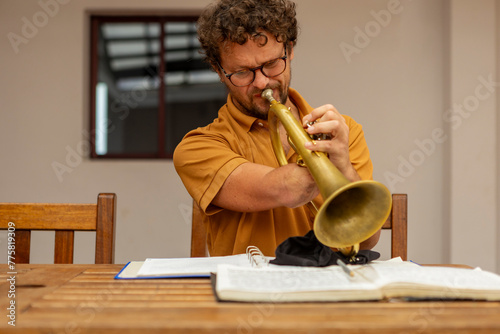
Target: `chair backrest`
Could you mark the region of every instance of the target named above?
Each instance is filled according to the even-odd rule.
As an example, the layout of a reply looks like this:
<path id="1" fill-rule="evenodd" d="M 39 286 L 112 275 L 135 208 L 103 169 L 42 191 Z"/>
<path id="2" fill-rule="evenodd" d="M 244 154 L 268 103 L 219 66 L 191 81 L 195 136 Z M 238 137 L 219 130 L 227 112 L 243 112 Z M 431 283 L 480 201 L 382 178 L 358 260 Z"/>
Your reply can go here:
<path id="1" fill-rule="evenodd" d="M 401 257 L 405 262 L 407 259 L 407 194 L 392 194 L 392 206 L 391 213 L 381 229 L 391 230 L 391 257 Z M 191 257 L 204 257 L 208 256 L 206 235 L 206 228 L 203 222 L 201 210 L 195 201 L 193 201 L 192 222 L 191 251 Z"/>
<path id="2" fill-rule="evenodd" d="M 74 243 L 74 231 L 96 231 L 95 264 L 112 264 L 114 260 L 114 250 L 116 203 L 116 193 L 100 193 L 96 204 L 71 204 L 65 203 L 61 204 L 45 203 L 0 203 L 0 229 L 15 233 L 15 263 L 29 263 L 31 234 L 31 230 L 51 230 L 55 231 L 54 263 L 73 263 Z"/>

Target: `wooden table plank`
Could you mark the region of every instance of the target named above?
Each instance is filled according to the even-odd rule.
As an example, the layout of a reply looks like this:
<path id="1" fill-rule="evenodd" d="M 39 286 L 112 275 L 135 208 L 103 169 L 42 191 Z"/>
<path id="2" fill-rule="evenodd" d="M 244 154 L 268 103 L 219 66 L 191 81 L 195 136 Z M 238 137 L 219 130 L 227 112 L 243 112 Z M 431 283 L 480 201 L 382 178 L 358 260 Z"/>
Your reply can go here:
<path id="1" fill-rule="evenodd" d="M 256 303 L 218 303 L 213 296 L 209 279 L 114 280 L 114 276 L 121 269 L 122 265 L 19 265 L 17 281 L 23 284 L 15 298 L 22 306 L 17 312 L 16 329 L 8 326 L 5 320 L 0 325 L 0 332 L 47 333 L 165 333 L 250 333 L 254 334 L 281 333 L 389 333 L 451 333 L 455 334 L 472 333 L 500 333 L 500 302 L 447 301 L 407 302 L 398 301 L 369 302 L 260 304 Z M 0 287 L 7 286 L 4 281 Z"/>
<path id="2" fill-rule="evenodd" d="M 203 307 L 147 309 L 147 313 L 138 309 L 125 310 L 118 308 L 110 309 L 88 308 L 84 307 L 73 310 L 58 311 L 55 315 L 50 309 L 40 309 L 30 315 L 30 328 L 51 328 L 46 322 L 52 322 L 52 327 L 70 323 L 78 328 L 91 330 L 103 328 L 111 332 L 123 331 L 132 333 L 145 329 L 150 332 L 160 328 L 167 329 L 181 329 L 185 332 L 204 332 L 222 333 L 238 328 L 243 332 L 268 333 L 278 329 L 288 333 L 308 333 L 313 326 L 315 333 L 326 333 L 335 330 L 336 333 L 346 333 L 352 331 L 367 333 L 379 332 L 386 333 L 418 332 L 429 333 L 444 330 L 455 333 L 466 333 L 479 330 L 494 333 L 499 331 L 498 320 L 498 312 L 486 313 L 480 310 L 471 313 L 470 307 L 455 308 L 453 312 L 442 310 L 436 313 L 431 312 L 425 304 L 419 305 L 423 308 L 413 308 L 413 313 L 404 308 L 400 309 L 394 307 L 381 309 L 375 305 L 360 310 L 337 307 L 327 307 L 320 313 L 317 308 L 304 308 L 300 305 L 289 306 L 284 308 L 277 305 L 228 305 L 220 307 Z"/>
<path id="3" fill-rule="evenodd" d="M 60 265 L 57 271 L 50 267 L 41 265 L 37 266 L 32 266 L 28 271 L 26 266 L 18 265 L 15 271 L 16 274 L 7 274 L 13 271 L 9 270 L 6 265 L 1 265 L 0 270 L 0 277 L 14 277 L 15 281 L 15 297 L 17 310 L 21 312 L 29 306 L 31 302 L 46 294 L 80 274 L 89 265 L 80 266 Z M 0 284 L 0 291 L 9 291 L 9 281 L 2 279 L 2 284 Z M 0 309 L 7 307 L 10 301 L 2 298 L 0 304 Z"/>

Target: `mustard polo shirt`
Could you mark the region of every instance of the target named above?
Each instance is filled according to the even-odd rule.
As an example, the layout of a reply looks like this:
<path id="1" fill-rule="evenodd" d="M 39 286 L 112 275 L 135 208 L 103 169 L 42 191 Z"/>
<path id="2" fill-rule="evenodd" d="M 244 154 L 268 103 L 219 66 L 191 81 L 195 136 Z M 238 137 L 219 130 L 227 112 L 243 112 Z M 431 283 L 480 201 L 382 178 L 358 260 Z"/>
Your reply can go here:
<path id="1" fill-rule="evenodd" d="M 218 256 L 245 253 L 247 246 L 252 245 L 257 246 L 266 256 L 274 256 L 275 248 L 288 237 L 304 235 L 313 227 L 314 216 L 307 206 L 292 208 L 281 207 L 265 211 L 245 213 L 228 210 L 212 205 L 212 201 L 232 171 L 241 164 L 249 162 L 275 167 L 280 167 L 274 154 L 266 121 L 245 115 L 237 109 L 229 95 L 226 104 L 219 110 L 218 117 L 214 122 L 204 127 L 190 131 L 176 148 L 173 159 L 176 170 L 189 193 L 202 209 L 204 222 L 207 228 L 207 244 L 210 256 Z M 349 127 L 349 154 L 351 162 L 362 179 L 367 180 L 372 179 L 373 167 L 361 125 L 348 116 L 343 116 Z M 313 109 L 298 92 L 290 88 L 289 97 L 294 105 L 298 107 L 301 119 Z M 291 149 L 287 157 L 289 162 L 295 162 L 298 155 Z M 314 201 L 321 205 L 322 199 L 319 195 Z"/>

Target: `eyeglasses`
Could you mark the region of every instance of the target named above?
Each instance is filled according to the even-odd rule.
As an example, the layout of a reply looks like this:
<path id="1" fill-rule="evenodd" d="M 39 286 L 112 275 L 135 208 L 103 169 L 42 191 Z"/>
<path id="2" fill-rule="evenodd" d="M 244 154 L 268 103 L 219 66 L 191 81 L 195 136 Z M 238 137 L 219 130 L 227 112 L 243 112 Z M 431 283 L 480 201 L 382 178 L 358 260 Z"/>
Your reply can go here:
<path id="1" fill-rule="evenodd" d="M 283 56 L 267 62 L 262 65 L 257 67 L 236 72 L 229 74 L 228 75 L 218 62 L 218 65 L 224 74 L 234 86 L 238 87 L 242 87 L 250 85 L 255 79 L 257 69 L 260 70 L 264 76 L 271 78 L 271 77 L 275 77 L 283 73 L 286 69 L 287 51 L 285 46 L 285 55 Z"/>

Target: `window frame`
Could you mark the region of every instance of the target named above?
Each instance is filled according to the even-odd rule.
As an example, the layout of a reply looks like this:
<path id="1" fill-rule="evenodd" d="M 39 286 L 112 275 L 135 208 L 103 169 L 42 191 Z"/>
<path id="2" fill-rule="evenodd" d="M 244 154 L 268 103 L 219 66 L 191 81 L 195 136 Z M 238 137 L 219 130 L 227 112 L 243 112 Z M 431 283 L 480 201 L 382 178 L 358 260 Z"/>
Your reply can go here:
<path id="1" fill-rule="evenodd" d="M 166 120 L 167 114 L 165 96 L 166 89 L 165 76 L 167 70 L 165 56 L 159 56 L 160 62 L 158 69 L 159 84 L 157 125 L 158 134 L 157 143 L 158 147 L 156 153 L 108 153 L 101 155 L 96 153 L 96 88 L 98 81 L 98 67 L 99 63 L 98 54 L 99 32 L 100 25 L 104 23 L 132 23 L 136 22 L 147 23 L 158 23 L 160 27 L 160 37 L 159 35 L 160 46 L 159 55 L 164 55 L 166 50 L 165 45 L 165 24 L 171 22 L 196 22 L 201 12 L 189 12 L 191 13 L 173 14 L 164 14 L 156 16 L 150 15 L 126 15 L 120 16 L 93 14 L 90 17 L 90 106 L 90 120 L 89 124 L 91 144 L 90 155 L 90 159 L 172 159 L 173 153 L 166 153 Z"/>

